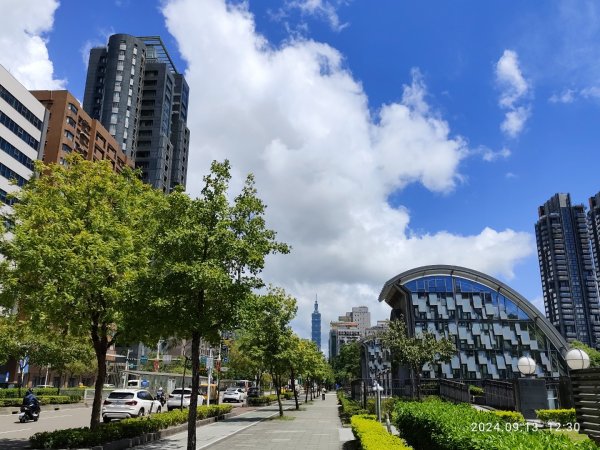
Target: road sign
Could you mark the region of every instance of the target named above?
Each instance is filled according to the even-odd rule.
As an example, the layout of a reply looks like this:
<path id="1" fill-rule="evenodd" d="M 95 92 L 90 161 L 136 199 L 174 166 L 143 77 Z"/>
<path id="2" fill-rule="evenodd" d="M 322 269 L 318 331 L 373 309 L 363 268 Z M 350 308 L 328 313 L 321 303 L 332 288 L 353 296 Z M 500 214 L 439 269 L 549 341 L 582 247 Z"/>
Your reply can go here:
<path id="1" fill-rule="evenodd" d="M 229 369 L 229 367 L 221 367 L 221 372 L 227 372 Z"/>
<path id="2" fill-rule="evenodd" d="M 223 359 L 223 363 L 228 363 L 228 358 L 226 357 L 224 358 Z"/>
<path id="3" fill-rule="evenodd" d="M 140 358 L 140 363 L 143 364 L 147 363 L 148 359 L 148 356 L 146 355 L 142 355 Z"/>
<path id="4" fill-rule="evenodd" d="M 207 358 L 206 356 L 200 356 L 200 361 L 202 365 L 206 366 L 206 362 Z"/>
<path id="5" fill-rule="evenodd" d="M 172 359 L 171 355 L 166 354 L 164 355 L 163 356 L 163 363 L 168 364 L 170 364 L 172 360 Z"/>
<path id="6" fill-rule="evenodd" d="M 206 360 L 206 369 L 214 367 L 213 366 L 213 358 L 211 357 L 207 357 Z"/>
<path id="7" fill-rule="evenodd" d="M 158 371 L 159 367 L 159 362 L 158 360 L 154 360 L 153 364 L 154 370 L 154 371 Z"/>
<path id="8" fill-rule="evenodd" d="M 141 387 L 147 388 L 148 386 L 149 388 L 149 381 L 147 379 L 143 379 L 141 382 Z"/>

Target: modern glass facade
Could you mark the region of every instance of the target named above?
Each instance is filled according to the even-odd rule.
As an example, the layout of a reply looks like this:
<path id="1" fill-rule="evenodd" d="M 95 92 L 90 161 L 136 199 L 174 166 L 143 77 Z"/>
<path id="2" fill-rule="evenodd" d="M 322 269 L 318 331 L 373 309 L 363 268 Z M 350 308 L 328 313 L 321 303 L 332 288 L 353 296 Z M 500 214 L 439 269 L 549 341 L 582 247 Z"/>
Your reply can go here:
<path id="1" fill-rule="evenodd" d="M 312 341 L 315 342 L 319 350 L 321 350 L 321 315 L 318 309 L 318 303 L 319 302 L 315 301 L 314 310 L 311 316 L 312 320 Z"/>
<path id="2" fill-rule="evenodd" d="M 562 355 L 568 345 L 550 324 L 521 296 L 504 284 L 484 274 L 455 266 L 429 266 L 404 273 L 387 282 L 379 298 L 392 306 L 391 320 L 405 320 L 411 333 L 418 335 L 426 331 L 453 341 L 457 350 L 450 362 L 438 364 L 434 367 L 423 366 L 423 377 L 457 379 L 507 379 L 519 377 L 517 362 L 520 357 L 529 356 L 537 362 L 536 376 L 556 377 L 566 374 L 566 366 Z"/>

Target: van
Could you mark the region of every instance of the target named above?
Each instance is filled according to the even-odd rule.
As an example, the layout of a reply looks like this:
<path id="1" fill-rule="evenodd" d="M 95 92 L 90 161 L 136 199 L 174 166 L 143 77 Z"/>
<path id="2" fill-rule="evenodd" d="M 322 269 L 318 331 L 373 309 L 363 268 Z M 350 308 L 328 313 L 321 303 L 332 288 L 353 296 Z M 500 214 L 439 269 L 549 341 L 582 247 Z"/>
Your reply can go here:
<path id="1" fill-rule="evenodd" d="M 139 380 L 129 380 L 127 383 L 127 387 L 130 388 L 141 388 L 141 380 L 137 379 Z"/>

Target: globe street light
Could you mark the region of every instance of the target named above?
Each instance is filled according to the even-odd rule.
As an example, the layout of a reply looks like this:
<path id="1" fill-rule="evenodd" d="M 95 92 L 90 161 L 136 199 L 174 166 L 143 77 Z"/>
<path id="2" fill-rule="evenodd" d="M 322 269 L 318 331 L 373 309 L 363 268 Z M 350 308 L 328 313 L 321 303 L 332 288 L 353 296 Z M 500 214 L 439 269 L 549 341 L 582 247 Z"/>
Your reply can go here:
<path id="1" fill-rule="evenodd" d="M 572 349 L 567 352 L 565 357 L 567 364 L 571 370 L 579 370 L 588 368 L 590 365 L 590 359 L 587 353 L 580 349 Z"/>
<path id="2" fill-rule="evenodd" d="M 532 358 L 527 356 L 522 356 L 518 361 L 517 365 L 520 373 L 526 376 L 535 374 L 536 369 L 536 362 Z"/>

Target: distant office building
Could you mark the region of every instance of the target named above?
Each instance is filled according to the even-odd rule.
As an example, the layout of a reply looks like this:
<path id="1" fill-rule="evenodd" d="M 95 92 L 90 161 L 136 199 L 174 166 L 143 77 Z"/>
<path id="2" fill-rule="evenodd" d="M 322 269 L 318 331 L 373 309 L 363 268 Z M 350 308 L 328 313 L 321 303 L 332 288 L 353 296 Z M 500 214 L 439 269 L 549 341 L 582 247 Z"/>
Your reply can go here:
<path id="1" fill-rule="evenodd" d="M 321 350 L 321 315 L 318 309 L 318 303 L 315 299 L 314 310 L 311 316 L 312 320 L 312 341 L 315 342 L 319 350 Z"/>
<path id="2" fill-rule="evenodd" d="M 371 325 L 371 320 L 370 313 L 367 306 L 360 306 L 358 307 L 353 307 L 351 311 L 342 316 L 337 317 L 339 322 L 353 322 L 358 324 L 358 329 L 362 338 L 366 335 L 366 331 Z"/>
<path id="3" fill-rule="evenodd" d="M 160 37 L 136 37 L 125 34 L 111 35 L 107 47 L 94 48 L 90 52 L 84 99 L 84 109 L 94 118 L 99 120 L 117 140 L 128 157 L 134 160 L 136 167 L 142 169 L 142 180 L 167 193 L 176 186 L 186 184 L 189 143 L 189 131 L 187 124 L 189 88 L 183 76 L 179 74 Z"/>
<path id="4" fill-rule="evenodd" d="M 535 226 L 537 245 L 546 315 L 549 320 L 568 341 L 578 340 L 592 347 L 598 347 L 600 343 L 600 307 L 598 301 L 598 292 L 584 205 L 572 205 L 569 194 L 560 193 L 555 195 L 539 208 L 539 219 Z"/>
<path id="5" fill-rule="evenodd" d="M 329 345 L 329 359 L 331 360 L 338 355 L 342 346 L 348 343 L 358 341 L 361 336 L 358 323 L 345 321 L 330 322 Z"/>
<path id="6" fill-rule="evenodd" d="M 7 195 L 23 186 L 33 173 L 33 161 L 40 157 L 46 137 L 47 121 L 47 112 L 43 105 L 38 102 L 33 95 L 0 64 L 0 214 L 12 205 L 13 200 Z M 11 180 L 17 183 L 11 184 Z"/>
<path id="7" fill-rule="evenodd" d="M 373 326 L 366 329 L 365 333 L 365 337 L 371 337 L 376 336 L 380 334 L 389 328 L 389 320 L 378 320 L 376 324 L 376 325 Z"/>
<path id="8" fill-rule="evenodd" d="M 114 170 L 119 173 L 127 166 L 133 167 L 132 161 L 128 159 L 113 136 L 104 128 L 100 122 L 90 117 L 71 93 L 65 90 L 59 91 L 31 91 L 32 95 L 48 109 L 50 118 L 45 146 L 42 159 L 46 163 L 64 164 L 66 156 L 74 152 L 81 154 L 86 159 L 92 161 L 109 160 Z"/>

